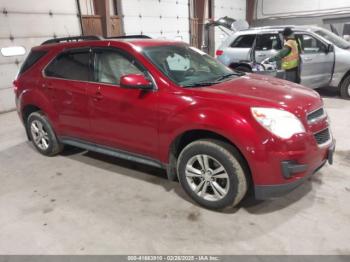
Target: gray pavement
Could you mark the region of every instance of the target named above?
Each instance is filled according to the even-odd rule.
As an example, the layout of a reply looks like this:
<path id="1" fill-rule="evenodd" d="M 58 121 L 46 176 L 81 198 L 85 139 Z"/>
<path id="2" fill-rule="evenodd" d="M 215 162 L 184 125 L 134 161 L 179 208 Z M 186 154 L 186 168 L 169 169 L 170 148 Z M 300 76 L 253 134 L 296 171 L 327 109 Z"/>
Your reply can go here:
<path id="1" fill-rule="evenodd" d="M 166 181 L 164 171 L 110 157 L 71 148 L 57 157 L 45 157 L 36 152 L 26 140 L 23 128 L 15 112 L 0 115 L 0 254 L 253 254 L 350 254 L 350 101 L 338 99 L 334 94 L 325 92 L 325 105 L 330 116 L 334 135 L 337 140 L 337 148 L 334 166 L 327 165 L 309 181 L 283 198 L 269 201 L 259 202 L 249 198 L 244 201 L 240 207 L 224 213 L 209 211 L 195 205 L 183 192 L 179 183 Z"/>

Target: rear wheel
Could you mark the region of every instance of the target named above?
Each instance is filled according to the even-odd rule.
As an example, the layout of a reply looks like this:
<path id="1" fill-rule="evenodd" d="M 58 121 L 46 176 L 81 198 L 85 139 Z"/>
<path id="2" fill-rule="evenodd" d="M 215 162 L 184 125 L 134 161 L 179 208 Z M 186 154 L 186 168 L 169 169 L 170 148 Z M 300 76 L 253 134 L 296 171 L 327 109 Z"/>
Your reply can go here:
<path id="1" fill-rule="evenodd" d="M 57 154 L 61 152 L 63 148 L 62 144 L 60 144 L 46 116 L 40 111 L 29 114 L 27 122 L 27 128 L 29 136 L 33 144 L 40 153 L 47 156 L 52 156 Z"/>
<path id="2" fill-rule="evenodd" d="M 180 183 L 188 195 L 195 201 L 206 208 L 215 209 L 222 209 L 228 207 L 237 205 L 243 198 L 247 191 L 248 186 L 247 177 L 247 169 L 241 155 L 233 146 L 218 140 L 199 140 L 189 144 L 184 148 L 179 157 L 177 166 Z"/>
<path id="3" fill-rule="evenodd" d="M 350 75 L 349 75 L 347 76 L 346 76 L 344 80 L 341 82 L 340 87 L 340 94 L 343 99 L 348 99 L 349 101 L 350 97 Z"/>

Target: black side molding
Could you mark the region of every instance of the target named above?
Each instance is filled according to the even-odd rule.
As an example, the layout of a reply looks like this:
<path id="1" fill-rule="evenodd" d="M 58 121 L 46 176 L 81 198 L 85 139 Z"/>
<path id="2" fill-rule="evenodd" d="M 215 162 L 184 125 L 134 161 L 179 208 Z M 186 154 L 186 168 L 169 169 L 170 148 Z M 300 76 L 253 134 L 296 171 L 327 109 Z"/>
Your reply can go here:
<path id="1" fill-rule="evenodd" d="M 59 137 L 59 141 L 64 144 L 71 145 L 80 148 L 86 149 L 86 150 L 104 154 L 123 159 L 143 164 L 161 168 L 166 168 L 166 165 L 157 160 L 144 156 L 132 153 L 117 149 L 109 147 L 96 144 L 78 139 L 69 137 Z"/>

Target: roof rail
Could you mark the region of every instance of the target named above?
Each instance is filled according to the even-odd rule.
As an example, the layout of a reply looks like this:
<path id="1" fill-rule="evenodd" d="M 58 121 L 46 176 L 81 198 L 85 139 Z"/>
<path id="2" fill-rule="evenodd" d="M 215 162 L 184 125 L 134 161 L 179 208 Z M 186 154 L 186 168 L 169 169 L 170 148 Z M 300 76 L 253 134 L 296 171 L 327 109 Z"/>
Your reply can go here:
<path id="1" fill-rule="evenodd" d="M 43 45 L 55 43 L 79 41 L 94 40 L 113 39 L 150 39 L 152 38 L 146 35 L 134 35 L 116 36 L 108 37 L 104 38 L 100 36 L 88 35 L 90 36 L 75 36 L 71 37 L 55 38 L 44 41 L 41 45 Z"/>
<path id="2" fill-rule="evenodd" d="M 106 39 L 151 39 L 151 37 L 146 35 L 125 35 L 123 36 L 118 36 L 106 37 Z"/>
<path id="3" fill-rule="evenodd" d="M 89 35 L 91 36 L 78 36 L 70 37 L 56 38 L 50 39 L 46 41 L 45 41 L 40 45 L 52 44 L 52 43 L 69 42 L 77 41 L 92 40 L 99 40 L 104 39 L 98 36 Z"/>

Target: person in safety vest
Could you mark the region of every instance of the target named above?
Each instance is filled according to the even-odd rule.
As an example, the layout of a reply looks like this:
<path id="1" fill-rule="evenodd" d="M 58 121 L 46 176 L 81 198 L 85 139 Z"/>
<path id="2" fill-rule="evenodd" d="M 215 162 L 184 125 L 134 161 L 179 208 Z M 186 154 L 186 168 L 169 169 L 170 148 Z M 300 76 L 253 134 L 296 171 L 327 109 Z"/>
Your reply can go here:
<path id="1" fill-rule="evenodd" d="M 292 82 L 296 83 L 300 83 L 300 63 L 301 59 L 300 58 L 301 46 L 295 38 L 294 34 L 291 28 L 286 27 L 283 32 L 284 42 L 284 46 L 282 50 L 278 52 L 275 56 L 266 59 L 261 63 L 267 63 L 276 61 L 281 60 L 282 69 L 286 70 L 285 71 L 285 79 Z"/>

